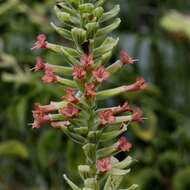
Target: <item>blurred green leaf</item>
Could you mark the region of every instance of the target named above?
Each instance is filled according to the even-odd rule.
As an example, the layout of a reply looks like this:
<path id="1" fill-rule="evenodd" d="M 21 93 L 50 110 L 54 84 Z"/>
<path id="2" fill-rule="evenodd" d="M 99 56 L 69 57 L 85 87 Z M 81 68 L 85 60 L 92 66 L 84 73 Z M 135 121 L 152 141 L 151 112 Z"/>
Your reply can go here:
<path id="1" fill-rule="evenodd" d="M 27 159 L 29 155 L 29 153 L 27 147 L 22 143 L 16 140 L 6 140 L 8 141 L 4 141 L 0 143 L 0 157 L 4 156 L 9 157 L 9 156 L 12 157 L 16 157 L 24 159 Z"/>

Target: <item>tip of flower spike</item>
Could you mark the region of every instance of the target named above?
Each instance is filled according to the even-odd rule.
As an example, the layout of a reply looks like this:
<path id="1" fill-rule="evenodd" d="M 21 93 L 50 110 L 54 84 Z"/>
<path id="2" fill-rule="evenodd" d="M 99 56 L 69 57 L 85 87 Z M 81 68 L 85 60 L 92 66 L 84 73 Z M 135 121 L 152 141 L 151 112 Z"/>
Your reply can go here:
<path id="1" fill-rule="evenodd" d="M 129 64 L 133 64 L 134 62 L 134 61 L 129 55 L 127 51 L 123 50 L 120 52 L 120 62 L 124 65 Z"/>

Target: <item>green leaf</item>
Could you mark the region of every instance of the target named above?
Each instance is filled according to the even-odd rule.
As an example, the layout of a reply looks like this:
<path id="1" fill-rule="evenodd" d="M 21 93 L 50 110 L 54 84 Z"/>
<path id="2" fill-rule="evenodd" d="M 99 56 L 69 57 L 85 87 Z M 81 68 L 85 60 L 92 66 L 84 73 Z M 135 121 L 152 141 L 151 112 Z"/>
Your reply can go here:
<path id="1" fill-rule="evenodd" d="M 0 157 L 4 156 L 9 157 L 9 156 L 12 157 L 16 157 L 24 159 L 27 159 L 29 155 L 29 153 L 27 147 L 22 143 L 16 140 L 6 140 L 8 141 L 4 141 L 0 143 Z"/>

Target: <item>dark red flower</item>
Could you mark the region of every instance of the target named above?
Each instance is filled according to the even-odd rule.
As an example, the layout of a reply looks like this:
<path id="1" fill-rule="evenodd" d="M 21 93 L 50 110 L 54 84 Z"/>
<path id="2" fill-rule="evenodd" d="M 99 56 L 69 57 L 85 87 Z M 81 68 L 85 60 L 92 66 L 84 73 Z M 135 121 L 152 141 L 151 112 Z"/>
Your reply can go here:
<path id="1" fill-rule="evenodd" d="M 83 54 L 81 57 L 80 62 L 84 69 L 86 70 L 90 69 L 93 63 L 93 56 L 90 54 Z"/>
<path id="2" fill-rule="evenodd" d="M 133 145 L 129 142 L 128 141 L 126 138 L 126 136 L 125 138 L 124 136 L 120 138 L 118 142 L 118 150 L 121 151 L 125 152 L 129 152 L 132 146 Z"/>
<path id="3" fill-rule="evenodd" d="M 71 88 L 66 88 L 65 92 L 66 92 L 65 96 L 62 97 L 63 99 L 71 103 L 76 104 L 80 101 L 75 97 L 75 89 Z"/>
<path id="4" fill-rule="evenodd" d="M 102 125 L 110 124 L 114 123 L 115 119 L 115 115 L 114 117 L 113 112 L 112 110 L 105 110 L 107 111 L 103 111 L 99 112 L 99 116 L 100 122 Z"/>
<path id="5" fill-rule="evenodd" d="M 100 160 L 97 160 L 96 165 L 98 171 L 102 173 L 109 171 L 112 169 L 111 158 L 109 157 L 105 158 L 104 158 Z"/>
<path id="6" fill-rule="evenodd" d="M 137 91 L 145 89 L 146 86 L 145 81 L 143 77 L 138 77 L 140 78 L 137 78 L 135 83 L 127 86 L 127 91 Z"/>
<path id="7" fill-rule="evenodd" d="M 85 97 L 89 98 L 95 96 L 96 94 L 95 89 L 95 85 L 92 83 L 86 83 L 85 86 Z"/>
<path id="8" fill-rule="evenodd" d="M 132 121 L 135 122 L 142 123 L 143 121 L 143 117 L 142 119 L 143 114 L 141 109 L 139 108 L 138 108 L 134 110 L 132 116 Z"/>
<path id="9" fill-rule="evenodd" d="M 109 75 L 109 74 L 102 65 L 101 67 L 100 67 L 93 71 L 93 76 L 96 80 L 96 81 L 100 83 L 103 82 L 103 81 L 108 79 Z"/>
<path id="10" fill-rule="evenodd" d="M 80 111 L 71 104 L 68 104 L 67 106 L 60 109 L 59 112 L 67 118 L 73 118 L 77 116 L 78 116 L 79 112 Z"/>
<path id="11" fill-rule="evenodd" d="M 45 83 L 50 84 L 48 83 L 53 83 L 57 82 L 57 78 L 56 75 L 54 75 L 52 68 L 48 67 L 45 67 L 45 74 L 42 78 L 42 81 Z"/>
<path id="12" fill-rule="evenodd" d="M 129 55 L 127 51 L 123 50 L 120 52 L 120 61 L 123 65 L 128 64 L 133 64 L 134 62 L 134 61 Z"/>
<path id="13" fill-rule="evenodd" d="M 40 70 L 44 70 L 45 68 L 45 64 L 42 58 L 41 57 L 37 57 L 36 62 L 34 69 L 35 72 Z"/>
<path id="14" fill-rule="evenodd" d="M 34 121 L 32 125 L 32 128 L 40 128 L 41 126 L 42 125 L 49 122 L 50 118 L 46 115 L 45 114 L 44 112 L 39 106 L 35 105 L 35 107 L 33 111 L 32 110 Z"/>
<path id="15" fill-rule="evenodd" d="M 86 71 L 84 70 L 85 69 L 79 66 L 74 66 L 73 69 L 73 73 L 72 74 L 74 79 L 76 80 L 80 80 L 84 79 L 86 75 Z"/>
<path id="16" fill-rule="evenodd" d="M 37 41 L 36 40 L 35 44 L 31 49 L 33 50 L 34 49 L 47 48 L 46 37 L 44 34 L 39 34 L 36 39 Z"/>

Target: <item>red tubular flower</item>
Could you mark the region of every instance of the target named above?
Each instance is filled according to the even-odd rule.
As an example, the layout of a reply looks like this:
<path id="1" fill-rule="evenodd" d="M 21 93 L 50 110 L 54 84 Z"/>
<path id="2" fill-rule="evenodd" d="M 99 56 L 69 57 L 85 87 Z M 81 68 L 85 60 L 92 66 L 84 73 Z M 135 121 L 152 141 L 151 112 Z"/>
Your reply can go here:
<path id="1" fill-rule="evenodd" d="M 130 107 L 128 102 L 124 102 L 122 105 L 113 109 L 113 112 L 116 113 L 130 112 L 132 112 L 132 109 Z"/>
<path id="2" fill-rule="evenodd" d="M 76 104 L 80 101 L 75 97 L 75 89 L 71 88 L 68 88 L 64 91 L 66 92 L 65 96 L 62 97 L 63 99 L 71 103 Z"/>
<path id="3" fill-rule="evenodd" d="M 123 50 L 120 52 L 120 62 L 124 65 L 129 64 L 133 64 L 134 62 L 134 61 L 129 55 L 127 51 Z"/>
<path id="4" fill-rule="evenodd" d="M 66 127 L 71 123 L 68 121 L 57 121 L 55 122 L 51 122 L 51 126 L 54 128 Z"/>
<path id="5" fill-rule="evenodd" d="M 90 54 L 83 54 L 81 57 L 80 62 L 84 69 L 86 70 L 90 69 L 93 63 L 93 56 Z"/>
<path id="6" fill-rule="evenodd" d="M 47 48 L 46 40 L 46 36 L 43 34 L 39 34 L 36 39 L 37 41 L 36 40 L 35 44 L 31 49 L 33 50 L 34 49 Z"/>
<path id="7" fill-rule="evenodd" d="M 127 91 L 137 91 L 145 89 L 146 86 L 145 81 L 143 77 L 138 77 L 140 78 L 137 78 L 135 83 L 127 86 Z"/>
<path id="8" fill-rule="evenodd" d="M 95 89 L 95 85 L 92 83 L 85 83 L 85 97 L 89 98 L 95 96 L 96 94 Z"/>
<path id="9" fill-rule="evenodd" d="M 45 67 L 45 74 L 42 78 L 42 81 L 47 84 L 52 83 L 53 83 L 57 82 L 57 78 L 54 74 L 52 68 L 48 67 Z"/>
<path id="10" fill-rule="evenodd" d="M 103 111 L 99 112 L 99 116 L 100 122 L 102 125 L 111 124 L 115 121 L 115 116 L 113 115 L 113 111 L 111 110 L 105 110 L 107 111 Z"/>
<path id="11" fill-rule="evenodd" d="M 45 68 L 45 64 L 42 58 L 41 57 L 37 57 L 36 62 L 34 69 L 35 72 L 40 70 L 44 70 Z"/>
<path id="12" fill-rule="evenodd" d="M 105 158 L 104 158 L 100 160 L 97 160 L 96 165 L 98 171 L 102 173 L 104 173 L 111 170 L 112 169 L 111 158 L 109 157 Z"/>
<path id="13" fill-rule="evenodd" d="M 96 81 L 100 83 L 103 82 L 103 81 L 108 79 L 109 75 L 109 74 L 102 65 L 101 67 L 100 67 L 93 71 L 93 76 L 96 80 Z"/>
<path id="14" fill-rule="evenodd" d="M 45 113 L 51 112 L 56 110 L 56 109 L 55 105 L 51 103 L 48 105 L 42 105 L 38 103 L 35 103 L 35 109 L 40 110 Z"/>
<path id="15" fill-rule="evenodd" d="M 72 74 L 74 79 L 76 80 L 80 80 L 84 79 L 84 78 L 86 75 L 86 71 L 84 70 L 85 69 L 79 66 L 74 66 L 73 69 L 73 73 Z"/>
<path id="16" fill-rule="evenodd" d="M 133 145 L 129 142 L 128 141 L 124 136 L 120 138 L 118 142 L 118 147 L 117 147 L 119 151 L 128 152 L 129 152 L 132 146 Z"/>
<path id="17" fill-rule="evenodd" d="M 67 106 L 60 109 L 59 112 L 67 118 L 73 118 L 77 116 L 78 116 L 79 112 L 80 111 L 71 104 L 68 104 Z"/>
<path id="18" fill-rule="evenodd" d="M 143 121 L 143 117 L 142 119 L 143 114 L 141 109 L 139 108 L 138 108 L 134 110 L 132 116 L 132 121 L 135 122 L 142 123 Z"/>
<path id="19" fill-rule="evenodd" d="M 32 128 L 40 128 L 41 126 L 42 125 L 49 122 L 49 120 L 50 120 L 48 116 L 44 114 L 44 112 L 39 106 L 35 105 L 35 107 L 33 111 L 32 110 L 34 121 L 32 125 Z"/>

